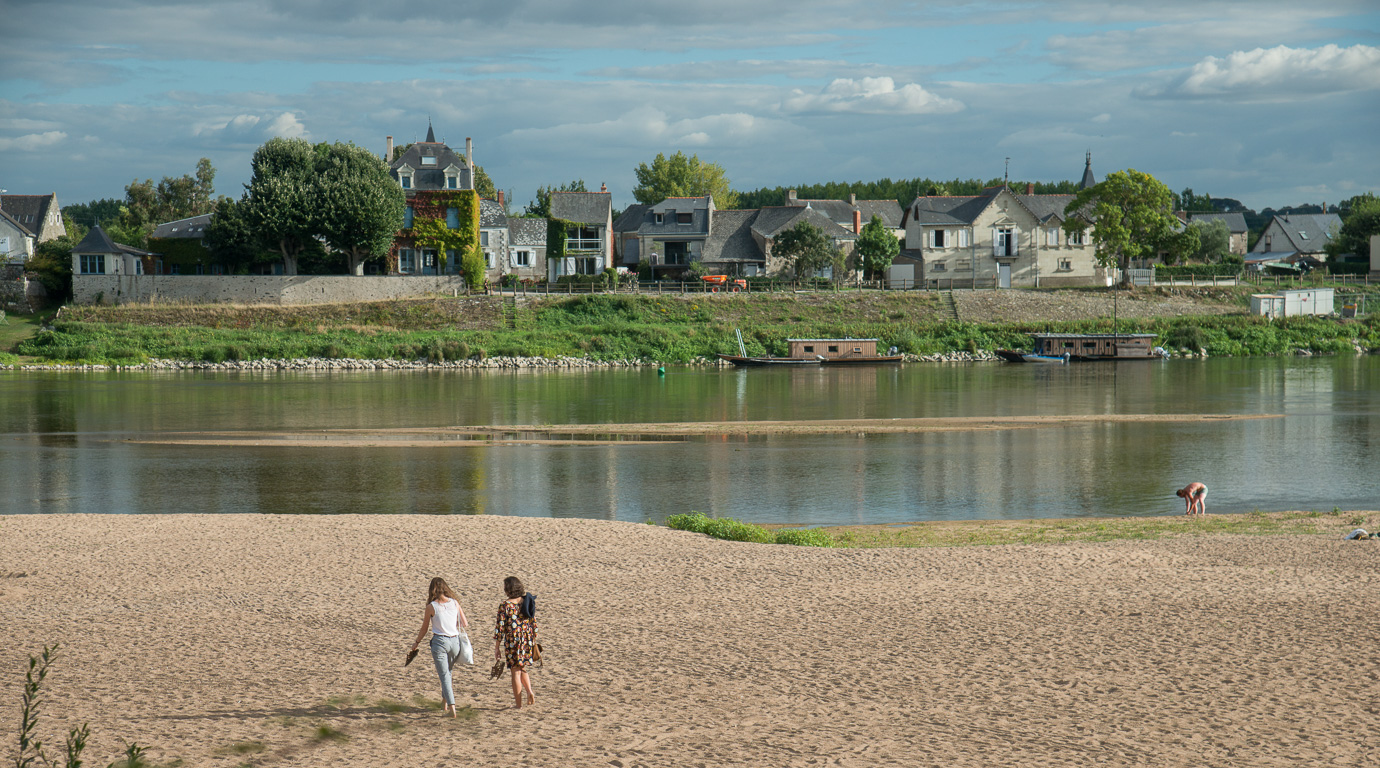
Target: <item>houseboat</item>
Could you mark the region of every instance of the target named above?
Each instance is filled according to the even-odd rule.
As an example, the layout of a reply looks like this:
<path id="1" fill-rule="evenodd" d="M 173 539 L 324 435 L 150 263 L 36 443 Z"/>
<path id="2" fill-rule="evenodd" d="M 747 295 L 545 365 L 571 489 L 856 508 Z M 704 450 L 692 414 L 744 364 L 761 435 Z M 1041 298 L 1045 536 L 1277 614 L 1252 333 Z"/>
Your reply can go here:
<path id="1" fill-rule="evenodd" d="M 877 339 L 846 339 L 787 339 L 790 354 L 785 357 L 752 357 L 745 354 L 737 355 L 718 354 L 719 358 L 738 366 L 749 367 L 779 365 L 845 365 L 901 363 L 904 357 L 891 349 L 892 354 L 882 355 L 877 354 Z"/>
<path id="2" fill-rule="evenodd" d="M 1154 345 L 1156 334 L 1032 334 L 1032 347 L 1031 354 L 1047 358 L 1062 358 L 1074 361 L 1130 360 L 1160 359 L 1165 356 L 1164 351 Z"/>

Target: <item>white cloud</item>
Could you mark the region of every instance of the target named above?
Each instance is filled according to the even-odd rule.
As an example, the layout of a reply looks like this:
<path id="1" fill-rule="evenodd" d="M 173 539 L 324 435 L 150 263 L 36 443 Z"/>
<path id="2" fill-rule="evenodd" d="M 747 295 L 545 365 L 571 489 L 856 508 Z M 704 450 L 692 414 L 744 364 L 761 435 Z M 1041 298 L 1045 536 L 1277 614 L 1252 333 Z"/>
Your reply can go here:
<path id="1" fill-rule="evenodd" d="M 1269 101 L 1380 88 L 1380 48 L 1358 45 L 1345 48 L 1330 44 L 1316 49 L 1296 49 L 1281 45 L 1274 48 L 1235 52 L 1223 58 L 1209 56 L 1163 86 L 1137 88 L 1136 95 L 1149 98 L 1219 99 Z"/>
<path id="2" fill-rule="evenodd" d="M 1091 118 L 1091 122 L 1102 124 L 1110 121 L 1112 117 L 1110 113 L 1102 113 Z"/>
<path id="3" fill-rule="evenodd" d="M 276 115 L 263 116 L 251 114 L 240 114 L 227 119 L 204 121 L 194 126 L 192 132 L 195 137 L 234 144 L 258 144 L 273 137 L 292 138 L 307 138 L 309 133 L 298 117 L 289 111 Z"/>
<path id="4" fill-rule="evenodd" d="M 938 96 L 913 83 L 897 88 L 891 77 L 865 77 L 857 80 L 844 78 L 836 79 L 817 94 L 808 94 L 801 90 L 794 90 L 782 103 L 783 111 L 794 113 L 807 113 L 814 112 L 893 115 L 903 114 L 951 113 L 964 109 L 962 102 Z"/>
<path id="5" fill-rule="evenodd" d="M 67 133 L 60 131 L 47 131 L 47 132 L 23 135 L 13 138 L 0 138 L 0 151 L 9 151 L 30 152 L 57 144 L 67 137 Z"/>

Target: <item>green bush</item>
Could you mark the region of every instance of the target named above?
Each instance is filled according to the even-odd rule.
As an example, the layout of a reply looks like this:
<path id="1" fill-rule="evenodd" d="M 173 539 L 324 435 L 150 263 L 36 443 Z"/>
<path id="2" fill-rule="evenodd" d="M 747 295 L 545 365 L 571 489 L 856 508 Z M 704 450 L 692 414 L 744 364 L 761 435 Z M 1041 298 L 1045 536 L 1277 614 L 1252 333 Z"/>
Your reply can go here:
<path id="1" fill-rule="evenodd" d="M 202 360 L 211 363 L 223 363 L 226 359 L 225 347 L 212 347 L 206 349 L 202 355 Z"/>
<path id="2" fill-rule="evenodd" d="M 1196 325 L 1181 325 L 1174 328 L 1167 336 L 1166 341 L 1173 348 L 1186 348 L 1196 351 L 1207 346 L 1206 336 L 1201 328 Z"/>
<path id="3" fill-rule="evenodd" d="M 834 547 L 837 543 L 830 534 L 820 529 L 786 529 L 775 532 L 774 543 L 786 545 L 821 547 Z"/>
<path id="4" fill-rule="evenodd" d="M 1225 261 L 1214 264 L 1193 264 L 1172 266 L 1164 265 L 1155 265 L 1155 272 L 1157 277 L 1186 277 L 1193 276 L 1210 278 L 1214 276 L 1223 277 L 1235 277 L 1239 275 L 1242 269 L 1241 263 L 1230 263 Z"/>
<path id="5" fill-rule="evenodd" d="M 770 543 L 772 539 L 771 533 L 762 527 L 730 518 L 710 518 L 697 511 L 689 514 L 678 514 L 667 517 L 667 526 L 674 529 L 690 531 L 707 535 L 713 538 L 725 540 L 758 543 Z"/>

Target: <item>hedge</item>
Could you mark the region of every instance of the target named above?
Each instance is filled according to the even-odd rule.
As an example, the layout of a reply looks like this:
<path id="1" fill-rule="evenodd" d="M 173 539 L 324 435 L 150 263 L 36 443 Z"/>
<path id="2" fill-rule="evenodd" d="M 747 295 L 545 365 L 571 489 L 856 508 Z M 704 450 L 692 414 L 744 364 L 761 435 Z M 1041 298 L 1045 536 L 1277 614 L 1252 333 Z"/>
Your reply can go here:
<path id="1" fill-rule="evenodd" d="M 1157 277 L 1188 277 L 1192 276 L 1201 277 L 1239 277 L 1243 269 L 1241 263 L 1233 264 L 1200 264 L 1169 266 L 1163 265 L 1155 265 L 1155 272 Z"/>

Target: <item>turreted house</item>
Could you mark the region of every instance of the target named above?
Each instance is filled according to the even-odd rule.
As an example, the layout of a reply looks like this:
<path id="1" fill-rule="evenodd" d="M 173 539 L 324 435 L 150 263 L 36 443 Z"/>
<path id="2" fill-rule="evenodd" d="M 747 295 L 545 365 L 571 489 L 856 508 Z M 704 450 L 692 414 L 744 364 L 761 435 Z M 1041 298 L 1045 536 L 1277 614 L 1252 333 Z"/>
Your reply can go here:
<path id="1" fill-rule="evenodd" d="M 387 273 L 403 275 L 433 275 L 457 272 L 459 262 L 465 250 L 478 243 L 480 236 L 480 202 L 474 191 L 474 171 L 471 140 L 467 138 L 465 156 L 458 155 L 443 142 L 436 141 L 434 130 L 429 123 L 425 141 L 414 143 L 394 158 L 393 136 L 386 137 L 385 161 L 389 166 L 391 176 L 403 190 L 406 200 L 403 229 L 398 232 L 387 259 Z"/>

